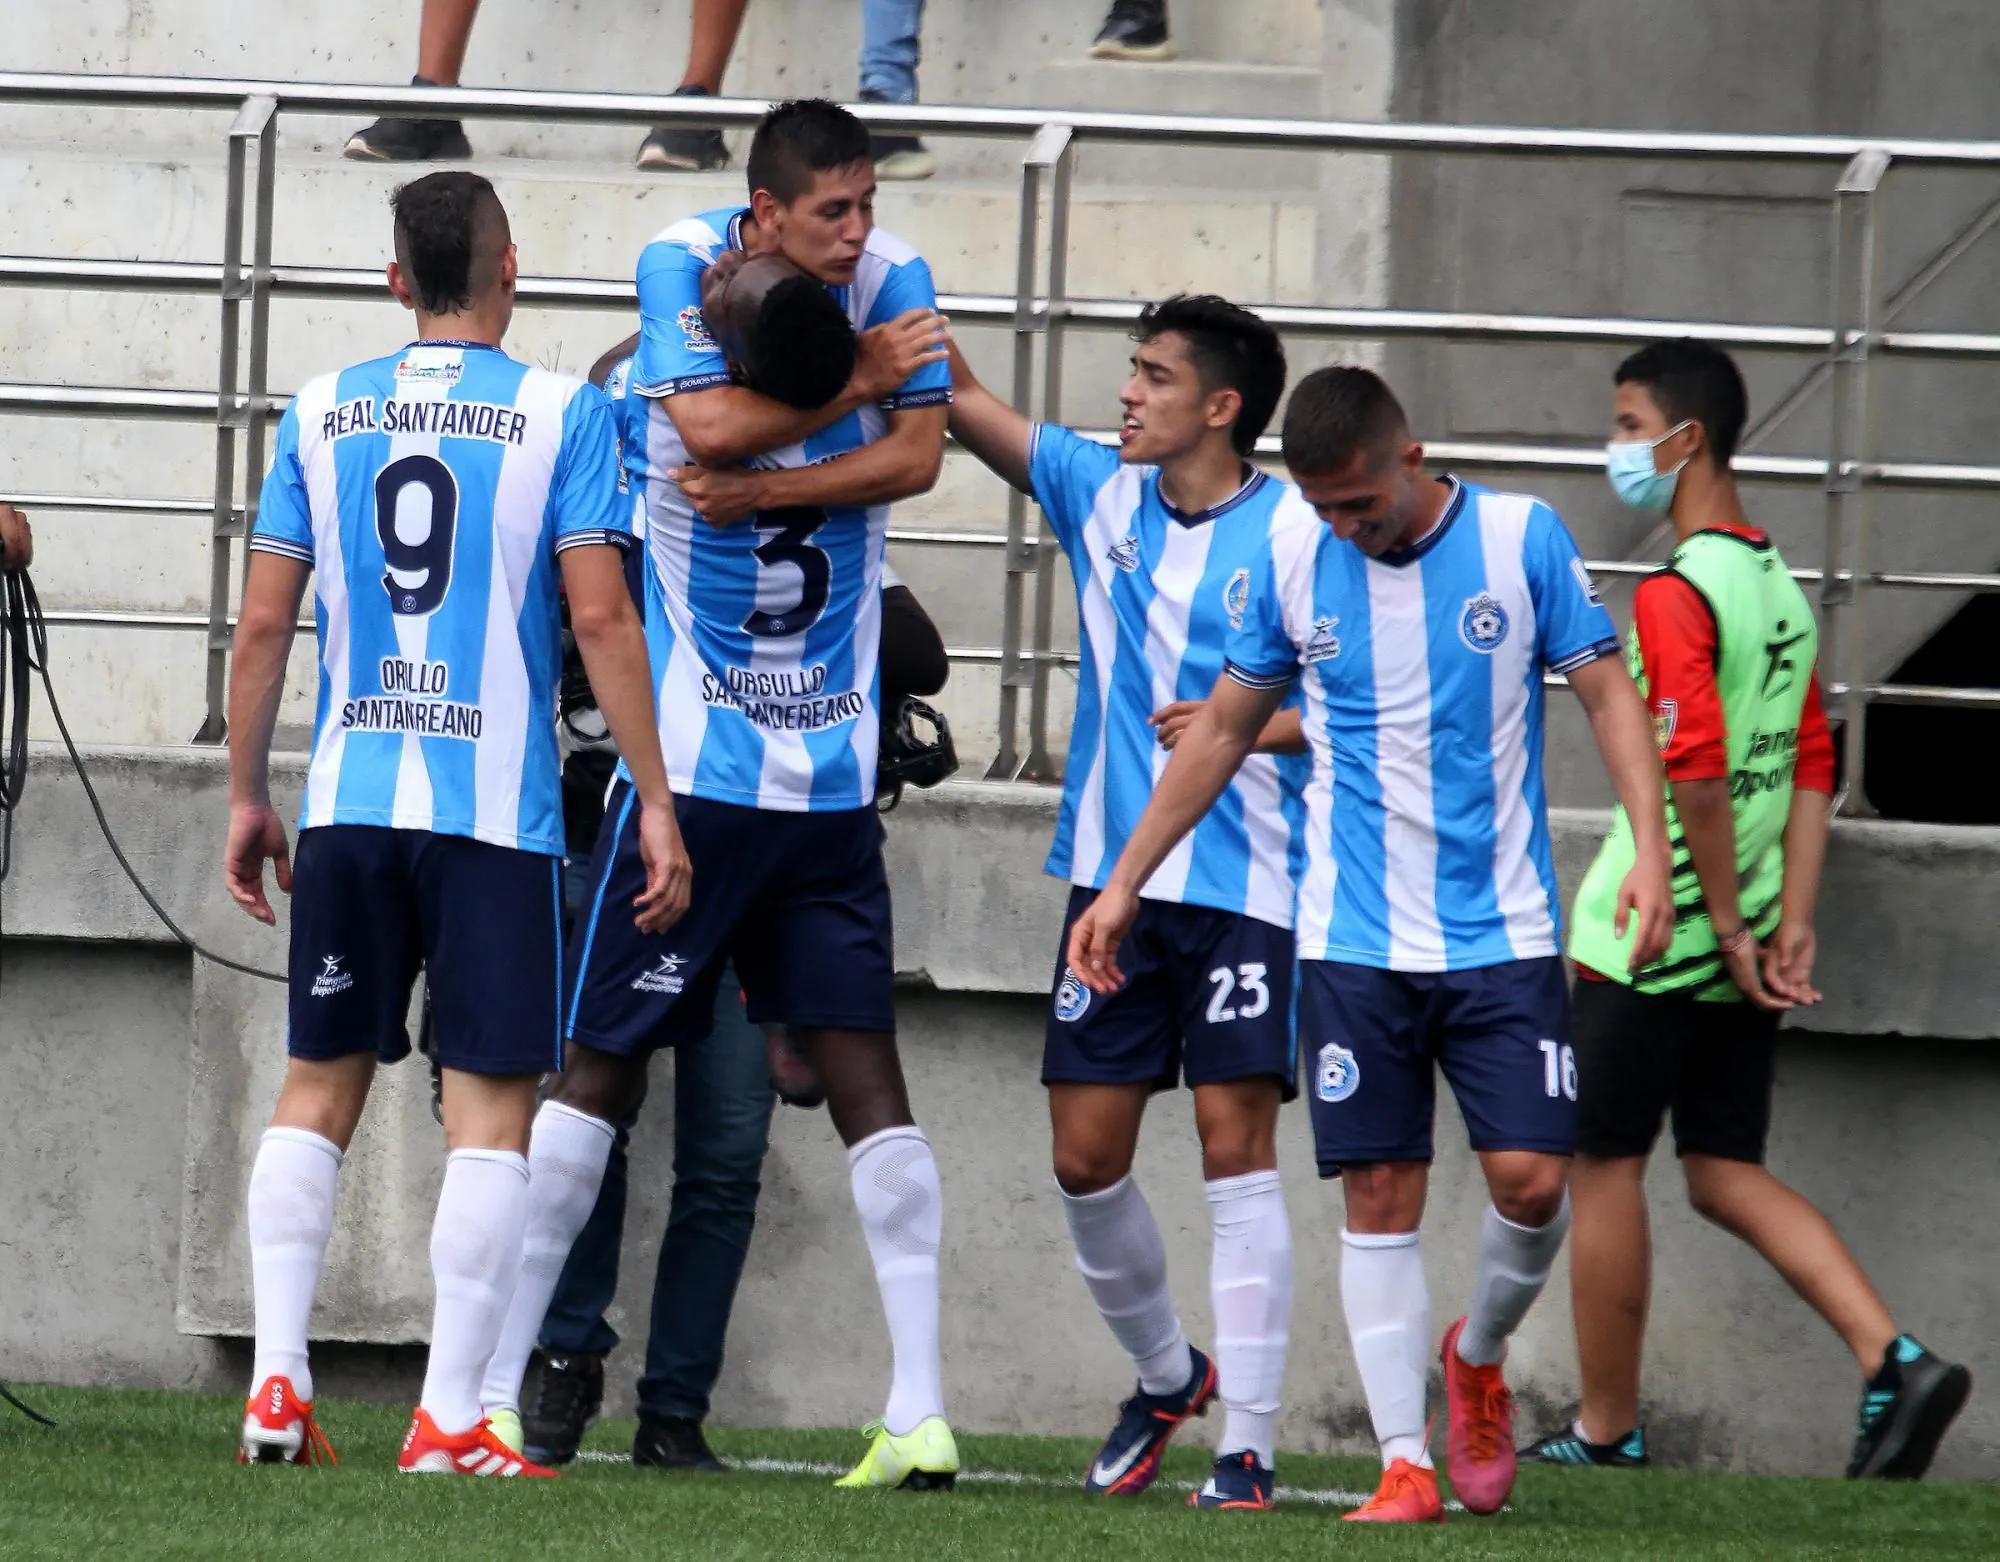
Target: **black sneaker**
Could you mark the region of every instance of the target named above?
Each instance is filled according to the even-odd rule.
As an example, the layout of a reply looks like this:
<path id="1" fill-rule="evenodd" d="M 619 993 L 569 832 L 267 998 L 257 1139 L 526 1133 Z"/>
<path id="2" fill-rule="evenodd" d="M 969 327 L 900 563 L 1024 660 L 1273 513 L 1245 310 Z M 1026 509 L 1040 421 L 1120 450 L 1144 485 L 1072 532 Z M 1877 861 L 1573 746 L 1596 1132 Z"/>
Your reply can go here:
<path id="1" fill-rule="evenodd" d="M 714 1473 L 726 1472 L 727 1468 L 707 1445 L 700 1422 L 682 1418 L 648 1418 L 642 1416 L 634 1440 L 632 1458 L 635 1466 L 667 1470 L 681 1470 Z"/>
<path id="2" fill-rule="evenodd" d="M 1517 1457 L 1520 1461 L 1572 1466 L 1591 1466 L 1621 1468 L 1643 1468 L 1651 1465 L 1643 1427 L 1636 1427 L 1621 1438 L 1601 1443 L 1591 1441 L 1584 1437 L 1579 1426 L 1573 1424 L 1570 1428 L 1545 1438 L 1519 1451 Z"/>
<path id="3" fill-rule="evenodd" d="M 1177 57 L 1177 47 L 1170 35 L 1166 0 L 1114 0 L 1090 49 L 1091 58 L 1136 61 L 1168 61 Z"/>
<path id="4" fill-rule="evenodd" d="M 1918 1479 L 1925 1473 L 1944 1434 L 1970 1394 L 1971 1378 L 1967 1367 L 1942 1361 L 1909 1335 L 1899 1335 L 1885 1353 L 1883 1365 L 1865 1389 L 1860 1406 L 1858 1434 L 1846 1473 L 1849 1479 L 1867 1477 Z"/>
<path id="5" fill-rule="evenodd" d="M 705 171 L 723 168 L 729 163 L 730 155 L 720 130 L 682 125 L 664 125 L 655 127 L 642 143 L 635 164 L 642 169 L 689 171 Z M 673 96 L 710 96 L 708 89 L 695 85 L 682 85 Z"/>
<path id="6" fill-rule="evenodd" d="M 471 157 L 471 147 L 459 120 L 385 116 L 352 135 L 343 147 L 343 156 L 349 159 L 371 161 L 460 161 Z M 438 85 L 420 77 L 412 77 L 412 86 Z"/>
<path id="7" fill-rule="evenodd" d="M 878 180 L 917 180 L 929 178 L 935 173 L 937 165 L 935 157 L 917 136 L 870 131 L 871 154 Z M 882 103 L 890 101 L 878 95 L 863 94 L 860 101 Z"/>
<path id="8" fill-rule="evenodd" d="M 535 1403 L 523 1419 L 524 1455 L 534 1462 L 547 1465 L 564 1465 L 575 1459 L 584 1433 L 601 1410 L 603 1391 L 603 1358 L 595 1355 L 573 1354 L 543 1357 Z"/>

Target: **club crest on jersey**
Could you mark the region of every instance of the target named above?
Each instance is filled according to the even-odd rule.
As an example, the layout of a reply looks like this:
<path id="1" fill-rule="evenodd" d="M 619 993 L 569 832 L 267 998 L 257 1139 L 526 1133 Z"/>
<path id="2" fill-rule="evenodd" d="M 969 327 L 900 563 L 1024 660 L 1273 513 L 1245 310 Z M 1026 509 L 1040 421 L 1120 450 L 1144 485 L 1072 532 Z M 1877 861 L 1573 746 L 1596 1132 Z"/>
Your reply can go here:
<path id="1" fill-rule="evenodd" d="M 354 978 L 351 973 L 340 969 L 344 956 L 322 956 L 323 968 L 314 981 L 311 991 L 313 997 L 328 997 L 350 989 L 354 986 Z"/>
<path id="2" fill-rule="evenodd" d="M 1654 727 L 1657 746 L 1664 754 L 1669 748 L 1677 729 L 1678 711 L 1678 702 L 1670 697 L 1655 701 L 1654 712 Z"/>
<path id="3" fill-rule="evenodd" d="M 708 330 L 701 309 L 697 306 L 691 305 L 682 309 L 677 316 L 677 322 L 683 333 L 685 346 L 689 351 L 705 353 L 720 352 L 720 347 Z"/>
<path id="4" fill-rule="evenodd" d="M 1315 1089 L 1318 1099 L 1329 1104 L 1337 1104 L 1350 1098 L 1358 1088 L 1359 1080 L 1358 1064 L 1352 1051 L 1330 1041 L 1319 1050 L 1315 1075 Z"/>
<path id="5" fill-rule="evenodd" d="M 1498 599 L 1489 593 L 1483 592 L 1466 599 L 1460 622 L 1461 637 L 1470 648 L 1480 653 L 1492 653 L 1505 641 L 1509 628 L 1508 615 Z"/>
<path id="6" fill-rule="evenodd" d="M 1054 994 L 1054 1013 L 1059 1020 L 1068 1023 L 1079 1019 L 1088 1009 L 1092 995 L 1090 989 L 1085 986 L 1070 968 L 1066 967 Z"/>
<path id="7" fill-rule="evenodd" d="M 1136 535 L 1129 533 L 1108 548 L 1106 559 L 1122 571 L 1130 573 L 1138 570 L 1140 563 L 1139 543 Z"/>
<path id="8" fill-rule="evenodd" d="M 630 984 L 632 990 L 656 994 L 677 995 L 684 990 L 685 980 L 679 973 L 680 967 L 686 963 L 685 958 L 672 954 L 658 956 L 658 966 L 642 973 Z"/>
<path id="9" fill-rule="evenodd" d="M 1238 569 L 1230 578 L 1224 589 L 1224 604 L 1231 627 L 1240 631 L 1243 627 L 1243 616 L 1248 606 L 1250 594 L 1250 572 L 1246 569 Z"/>
<path id="10" fill-rule="evenodd" d="M 1314 620 L 1311 634 L 1302 652 L 1302 659 L 1307 665 L 1339 657 L 1341 646 L 1340 640 L 1333 632 L 1340 621 L 1337 616 L 1323 616 Z"/>

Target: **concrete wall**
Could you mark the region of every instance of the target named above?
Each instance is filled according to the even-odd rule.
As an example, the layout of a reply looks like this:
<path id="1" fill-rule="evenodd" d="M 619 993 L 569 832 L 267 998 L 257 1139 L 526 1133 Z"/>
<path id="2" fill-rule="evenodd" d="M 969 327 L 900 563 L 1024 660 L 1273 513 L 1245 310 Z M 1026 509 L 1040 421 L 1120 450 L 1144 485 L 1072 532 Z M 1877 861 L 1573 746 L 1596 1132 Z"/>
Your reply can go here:
<path id="1" fill-rule="evenodd" d="M 38 747 L 0 920 L 0 1037 L 17 1103 L 0 1149 L 9 1280 L 0 1314 L 0 1362 L 19 1378 L 232 1388 L 245 1369 L 240 1350 L 216 1343 L 249 1330 L 247 1263 L 239 1223 L 249 1156 L 276 1091 L 282 1024 L 278 990 L 178 953 L 115 872 L 64 761 Z M 959 784 L 912 797 L 891 825 L 902 1037 L 917 1110 L 937 1146 L 948 1201 L 944 1349 L 958 1416 L 969 1429 L 1098 1432 L 1128 1370 L 1090 1315 L 1046 1168 L 1045 1106 L 1036 1071 L 1062 889 L 1036 871 L 1053 819 L 1053 797 L 1035 789 Z M 2000 1108 L 1989 934 L 2000 922 L 2000 832 L 1843 825 L 1836 833 L 1822 924 L 1827 1008 L 1781 1048 L 1773 1163 L 1839 1221 L 1909 1327 L 1986 1373 L 2000 1276 L 1983 1218 L 2000 1151 L 1984 1126 Z M 1671 1161 L 1655 1169 L 1659 1274 L 1647 1393 L 1663 1456 L 1738 1468 L 1829 1471 L 1841 1463 L 1855 1388 L 1839 1347 L 1753 1257 L 1675 1203 Z M 874 1412 L 887 1355 L 838 1147 L 821 1113 L 778 1112 L 762 1210 L 715 1414 L 733 1424 L 843 1424 Z M 422 1338 L 429 1309 L 423 1244 L 442 1156 L 421 1071 L 391 1070 L 349 1161 L 315 1337 L 389 1346 Z M 278 965 L 284 942 L 224 903 L 214 856 L 225 811 L 219 760 L 184 750 L 98 750 L 91 771 L 134 864 L 191 933 L 231 956 Z M 1314 1179 L 1305 1113 L 1291 1109 L 1281 1139 L 1300 1266 L 1285 1446 L 1358 1450 L 1367 1426 L 1337 1304 L 1338 1196 Z M 1139 1168 L 1167 1235 L 1178 1297 L 1194 1337 L 1208 1337 L 1207 1220 L 1188 1110 L 1179 1095 L 1158 1102 Z M 656 1089 L 636 1144 L 626 1277 L 612 1321 L 631 1340 L 613 1367 L 618 1404 L 627 1404 L 671 1173 L 670 1092 Z M 1463 1305 L 1482 1194 L 1455 1113 L 1442 1112 L 1428 1245 L 1439 1327 Z M 1528 1425 L 1559 1415 L 1575 1384 L 1561 1276 L 1515 1347 L 1513 1375 Z M 1978 1400 L 1941 1458 L 1941 1473 L 1975 1476 L 2000 1455 L 2000 1415 Z M 335 1354 L 341 1387 L 393 1396 L 413 1391 L 413 1353 Z M 1562 876 L 1573 884 L 1602 820 L 1567 812 L 1555 820 Z M 280 762 L 281 790 L 297 786 L 297 760 Z"/>

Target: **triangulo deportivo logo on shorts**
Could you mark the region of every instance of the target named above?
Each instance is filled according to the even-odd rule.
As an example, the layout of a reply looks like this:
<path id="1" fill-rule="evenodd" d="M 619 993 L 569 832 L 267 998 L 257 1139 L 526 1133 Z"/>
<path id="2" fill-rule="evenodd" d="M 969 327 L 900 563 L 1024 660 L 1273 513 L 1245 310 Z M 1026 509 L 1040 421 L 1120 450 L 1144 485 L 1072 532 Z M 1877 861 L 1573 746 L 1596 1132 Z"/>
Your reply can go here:
<path id="1" fill-rule="evenodd" d="M 1499 600 L 1489 593 L 1483 592 L 1466 599 L 1460 623 L 1461 637 L 1472 650 L 1490 654 L 1504 642 L 1509 628 L 1508 615 Z"/>
<path id="2" fill-rule="evenodd" d="M 349 973 L 340 969 L 344 956 L 329 955 L 322 958 L 323 968 L 315 979 L 310 994 L 315 997 L 328 997 L 354 987 L 354 977 Z"/>
<path id="3" fill-rule="evenodd" d="M 656 994 L 677 995 L 683 992 L 686 980 L 679 974 L 680 967 L 686 963 L 685 958 L 674 954 L 658 956 L 658 966 L 640 974 L 630 985 L 633 990 Z"/>
<path id="4" fill-rule="evenodd" d="M 1079 1019 L 1088 1009 L 1093 994 L 1067 966 L 1054 994 L 1054 1013 L 1059 1020 L 1068 1023 Z"/>
<path id="5" fill-rule="evenodd" d="M 1359 1082 L 1358 1064 L 1351 1050 L 1330 1042 L 1319 1050 L 1315 1078 L 1315 1090 L 1319 1100 L 1331 1104 L 1345 1101 L 1356 1092 Z"/>

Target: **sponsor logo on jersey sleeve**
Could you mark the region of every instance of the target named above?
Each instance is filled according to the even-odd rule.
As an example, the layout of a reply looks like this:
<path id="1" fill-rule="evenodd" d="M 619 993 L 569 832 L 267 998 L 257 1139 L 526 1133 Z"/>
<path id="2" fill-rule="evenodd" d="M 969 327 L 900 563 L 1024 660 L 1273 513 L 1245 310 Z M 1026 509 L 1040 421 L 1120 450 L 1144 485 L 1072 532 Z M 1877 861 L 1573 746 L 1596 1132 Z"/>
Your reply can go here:
<path id="1" fill-rule="evenodd" d="M 1246 568 L 1234 572 L 1224 589 L 1224 605 L 1231 627 L 1240 631 L 1243 627 L 1243 619 L 1249 603 L 1250 593 L 1250 571 Z"/>
<path id="2" fill-rule="evenodd" d="M 718 353 L 722 350 L 707 328 L 701 309 L 695 305 L 689 305 L 679 312 L 677 322 L 683 334 L 685 347 L 691 352 L 704 353 Z"/>
<path id="3" fill-rule="evenodd" d="M 1589 604 L 1594 607 L 1603 607 L 1604 603 L 1600 592 L 1583 560 L 1574 556 L 1570 562 L 1570 568 Z"/>
<path id="4" fill-rule="evenodd" d="M 1678 714 L 1678 702 L 1670 697 L 1654 701 L 1654 727 L 1657 746 L 1663 754 L 1670 748 L 1677 728 Z"/>

